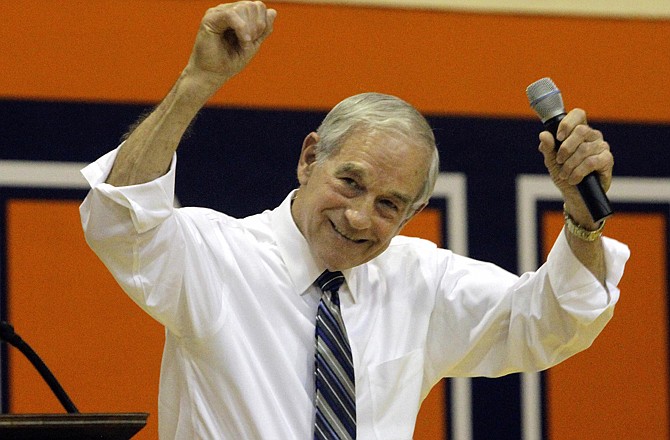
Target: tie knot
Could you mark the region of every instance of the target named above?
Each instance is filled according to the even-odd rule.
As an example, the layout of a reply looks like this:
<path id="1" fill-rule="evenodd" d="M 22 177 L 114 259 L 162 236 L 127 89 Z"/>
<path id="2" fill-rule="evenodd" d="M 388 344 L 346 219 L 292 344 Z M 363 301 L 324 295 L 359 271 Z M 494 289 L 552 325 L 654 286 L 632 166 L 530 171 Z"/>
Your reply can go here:
<path id="1" fill-rule="evenodd" d="M 329 291 L 333 292 L 338 290 L 345 280 L 343 275 L 341 271 L 331 272 L 326 270 L 319 276 L 315 282 L 315 283 L 323 292 Z"/>

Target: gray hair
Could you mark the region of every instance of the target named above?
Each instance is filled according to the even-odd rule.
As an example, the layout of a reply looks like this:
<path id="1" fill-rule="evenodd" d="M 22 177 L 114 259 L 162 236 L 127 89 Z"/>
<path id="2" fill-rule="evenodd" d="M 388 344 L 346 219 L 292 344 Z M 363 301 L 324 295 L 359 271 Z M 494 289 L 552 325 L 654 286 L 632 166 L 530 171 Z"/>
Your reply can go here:
<path id="1" fill-rule="evenodd" d="M 439 157 L 432 128 L 423 116 L 413 106 L 399 98 L 389 95 L 377 93 L 363 93 L 345 99 L 335 106 L 326 116 L 317 130 L 319 141 L 316 147 L 316 155 L 317 161 L 322 161 L 337 152 L 351 134 L 360 130 L 375 130 L 426 148 L 431 152 L 432 158 L 422 191 L 412 205 L 412 213 L 426 203 L 432 194 L 439 171 Z"/>

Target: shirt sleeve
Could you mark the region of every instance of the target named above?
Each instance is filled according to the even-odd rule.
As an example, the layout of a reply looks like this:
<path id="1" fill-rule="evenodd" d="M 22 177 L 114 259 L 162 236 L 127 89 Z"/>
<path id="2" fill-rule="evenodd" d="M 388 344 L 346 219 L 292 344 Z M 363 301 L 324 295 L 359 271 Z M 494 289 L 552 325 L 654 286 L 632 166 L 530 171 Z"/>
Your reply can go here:
<path id="1" fill-rule="evenodd" d="M 623 275 L 625 263 L 628 259 L 630 254 L 628 247 L 612 239 L 606 237 L 602 238 L 605 258 L 606 274 L 604 287 L 593 275 L 575 256 L 569 246 L 563 230 L 559 235 L 545 263 L 549 286 L 554 292 L 562 308 L 581 321 L 588 322 L 595 320 L 607 310 L 612 310 L 619 298 L 620 293 L 618 285 Z"/>
<path id="2" fill-rule="evenodd" d="M 456 256 L 450 259 L 440 281 L 438 301 L 431 325 L 431 341 L 429 345 L 429 355 L 435 377 L 454 376 L 480 376 L 495 377 L 517 372 L 539 371 L 548 368 L 589 347 L 611 318 L 620 293 L 617 286 L 623 274 L 624 266 L 629 256 L 629 248 L 613 239 L 603 238 L 607 271 L 605 286 L 574 256 L 562 231 L 556 241 L 545 264 L 536 271 L 517 276 L 509 273 L 494 265 Z"/>
<path id="3" fill-rule="evenodd" d="M 103 156 L 95 162 L 84 168 L 81 172 L 91 187 L 92 191 L 80 210 L 84 227 L 86 231 L 90 213 L 91 203 L 100 202 L 100 197 L 106 198 L 110 202 L 117 204 L 129 214 L 136 233 L 143 233 L 155 227 L 171 215 L 173 208 L 176 161 L 176 153 L 173 159 L 170 168 L 166 174 L 150 182 L 144 184 L 121 187 L 115 187 L 105 182 L 110 172 L 118 152 L 118 148 Z"/>
<path id="4" fill-rule="evenodd" d="M 173 207 L 175 180 L 176 156 L 174 156 L 169 170 L 165 175 L 144 184 L 118 187 L 105 183 L 117 154 L 118 149 L 107 154 L 83 169 L 82 173 L 92 188 L 79 209 L 86 241 L 108 269 L 125 292 L 143 309 L 177 336 L 186 337 L 204 337 L 218 326 L 222 317 L 222 298 L 207 293 L 217 291 L 210 275 L 212 271 L 198 247 L 199 228 L 193 225 L 192 216 L 183 215 Z"/>

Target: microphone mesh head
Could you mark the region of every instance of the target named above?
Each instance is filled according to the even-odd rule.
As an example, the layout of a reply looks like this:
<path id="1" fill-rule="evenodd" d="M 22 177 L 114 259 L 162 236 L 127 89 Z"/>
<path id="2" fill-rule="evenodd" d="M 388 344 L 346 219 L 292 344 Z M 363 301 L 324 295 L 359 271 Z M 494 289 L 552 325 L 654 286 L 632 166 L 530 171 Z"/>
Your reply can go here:
<path id="1" fill-rule="evenodd" d="M 543 123 L 552 118 L 565 112 L 562 96 L 560 91 L 550 78 L 543 78 L 527 86 L 526 92 L 530 105 L 541 119 Z"/>

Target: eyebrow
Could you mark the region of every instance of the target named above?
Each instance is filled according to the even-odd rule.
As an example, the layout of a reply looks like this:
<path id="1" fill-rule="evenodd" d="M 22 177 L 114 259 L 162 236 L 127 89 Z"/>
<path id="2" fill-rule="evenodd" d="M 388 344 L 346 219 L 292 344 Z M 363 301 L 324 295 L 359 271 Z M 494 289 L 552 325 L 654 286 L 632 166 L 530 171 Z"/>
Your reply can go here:
<path id="1" fill-rule="evenodd" d="M 336 169 L 336 173 L 345 173 L 353 175 L 359 179 L 364 180 L 366 174 L 364 170 L 359 166 L 353 163 L 348 162 L 341 165 Z M 389 194 L 400 202 L 408 206 L 413 202 L 413 198 L 408 195 L 392 190 Z"/>

